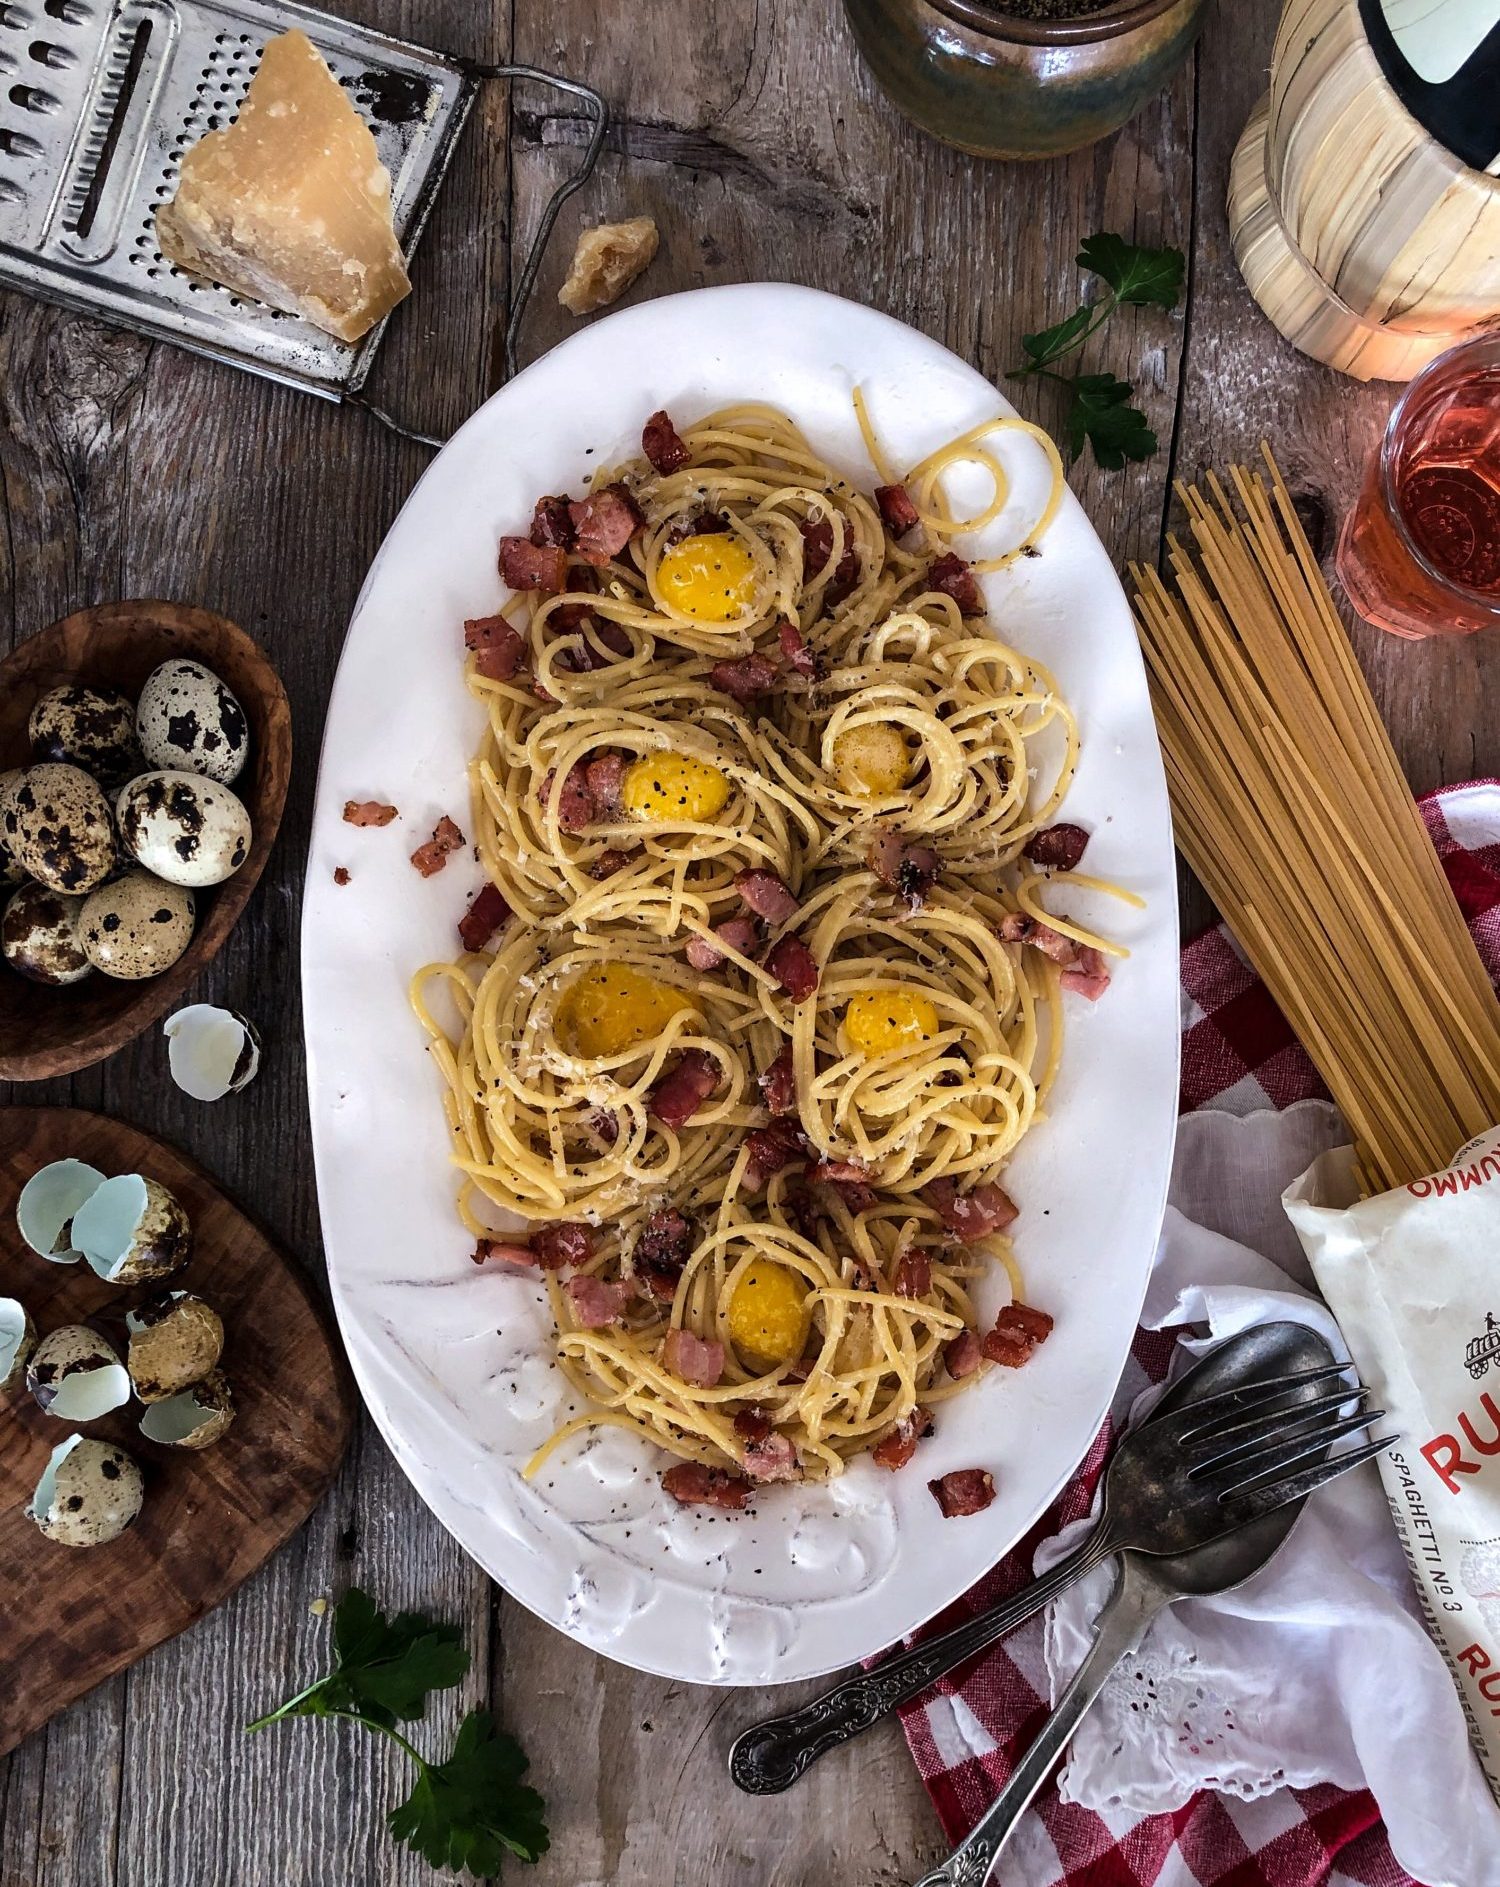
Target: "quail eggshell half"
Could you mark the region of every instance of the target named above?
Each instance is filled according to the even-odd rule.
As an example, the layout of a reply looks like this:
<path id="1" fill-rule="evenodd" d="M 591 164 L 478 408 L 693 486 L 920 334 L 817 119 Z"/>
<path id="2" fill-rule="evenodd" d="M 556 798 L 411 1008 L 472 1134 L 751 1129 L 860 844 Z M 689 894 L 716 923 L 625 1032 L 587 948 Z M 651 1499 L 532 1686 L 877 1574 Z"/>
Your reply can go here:
<path id="1" fill-rule="evenodd" d="M 0 953 L 9 966 L 32 981 L 54 986 L 70 985 L 91 974 L 93 969 L 81 939 L 79 921 L 86 899 L 57 893 L 35 882 L 23 885 L 8 902 L 0 919 Z"/>
<path id="2" fill-rule="evenodd" d="M 244 804 L 227 786 L 185 771 L 159 771 L 145 774 L 127 784 L 119 796 L 116 811 L 122 843 L 139 865 L 170 882 L 195 888 L 215 885 L 234 875 L 249 854 L 252 824 Z"/>
<path id="3" fill-rule="evenodd" d="M 140 1422 L 140 1432 L 147 1439 L 160 1445 L 194 1451 L 208 1447 L 221 1439 L 234 1420 L 235 1411 L 228 1383 L 220 1371 L 213 1370 L 197 1384 L 177 1395 L 149 1406 Z"/>
<path id="4" fill-rule="evenodd" d="M 187 1262 L 194 1243 L 186 1212 L 173 1194 L 158 1182 L 134 1173 L 105 1180 L 73 1217 L 71 1240 L 96 1274 L 111 1284 L 132 1285 L 167 1277 Z"/>
<path id="5" fill-rule="evenodd" d="M 134 870 L 94 891 L 84 902 L 78 920 L 78 937 L 89 964 L 117 980 L 142 980 L 163 973 L 183 955 L 193 937 L 196 909 L 192 892 L 179 885 L 168 883 L 146 870 Z"/>
<path id="6" fill-rule="evenodd" d="M 135 732 L 135 712 L 129 700 L 121 694 L 75 683 L 61 685 L 44 694 L 35 704 L 28 720 L 28 732 L 36 762 L 66 763 L 83 770 L 107 788 L 115 789 L 144 769 L 145 762 Z"/>
<path id="7" fill-rule="evenodd" d="M 65 1325 L 51 1331 L 33 1349 L 26 1371 L 26 1383 L 40 1409 L 53 1417 L 72 1422 L 93 1421 L 124 1405 L 131 1395 L 131 1380 L 114 1349 L 103 1337 L 86 1325 Z"/>
<path id="8" fill-rule="evenodd" d="M 161 1294 L 126 1315 L 129 1334 L 127 1365 L 137 1396 L 145 1403 L 163 1402 L 202 1380 L 217 1364 L 224 1345 L 224 1328 L 218 1313 L 203 1299 L 189 1292 L 174 1291 Z"/>
<path id="9" fill-rule="evenodd" d="M 116 867 L 118 854 L 109 803 L 102 789 L 88 774 L 68 764 L 33 765 L 7 793 L 0 817 L 0 835 L 21 871 L 54 891 L 70 894 L 85 894 L 104 881 Z"/>
<path id="10" fill-rule="evenodd" d="M 16 1220 L 21 1237 L 33 1251 L 55 1263 L 74 1264 L 83 1256 L 71 1243 L 71 1224 L 78 1211 L 104 1182 L 104 1173 L 72 1157 L 46 1164 L 35 1171 L 23 1186 L 16 1205 Z"/>
<path id="11" fill-rule="evenodd" d="M 148 764 L 159 769 L 184 770 L 228 785 L 242 772 L 249 750 L 249 725 L 238 699 L 210 669 L 190 659 L 174 658 L 163 663 L 147 678 L 136 709 L 136 731 Z"/>
<path id="12" fill-rule="evenodd" d="M 5 832 L 5 812 L 11 791 L 23 779 L 24 769 L 12 768 L 0 772 L 0 885 L 19 884 L 26 875 L 16 862 Z"/>
<path id="13" fill-rule="evenodd" d="M 70 1548 L 87 1548 L 111 1542 L 125 1532 L 139 1514 L 145 1494 L 140 1466 L 123 1448 L 100 1440 L 73 1434 L 54 1448 L 26 1511 L 46 1538 Z"/>
<path id="14" fill-rule="evenodd" d="M 26 1365 L 35 1341 L 35 1325 L 23 1305 L 16 1298 L 0 1297 L 0 1395 L 8 1394 L 18 1389 L 25 1379 Z"/>

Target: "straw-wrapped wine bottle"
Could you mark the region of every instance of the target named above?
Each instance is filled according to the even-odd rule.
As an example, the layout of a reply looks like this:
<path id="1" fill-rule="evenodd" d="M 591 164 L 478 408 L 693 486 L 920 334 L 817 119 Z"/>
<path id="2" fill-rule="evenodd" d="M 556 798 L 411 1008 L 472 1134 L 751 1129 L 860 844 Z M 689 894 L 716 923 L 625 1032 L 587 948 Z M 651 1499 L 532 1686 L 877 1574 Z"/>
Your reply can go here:
<path id="1" fill-rule="evenodd" d="M 1252 115 L 1232 160 L 1228 209 L 1236 257 L 1252 295 L 1283 334 L 1302 351 L 1359 379 L 1406 380 L 1440 351 L 1500 321 L 1500 0 L 1287 0 L 1274 48 L 1270 89 Z"/>

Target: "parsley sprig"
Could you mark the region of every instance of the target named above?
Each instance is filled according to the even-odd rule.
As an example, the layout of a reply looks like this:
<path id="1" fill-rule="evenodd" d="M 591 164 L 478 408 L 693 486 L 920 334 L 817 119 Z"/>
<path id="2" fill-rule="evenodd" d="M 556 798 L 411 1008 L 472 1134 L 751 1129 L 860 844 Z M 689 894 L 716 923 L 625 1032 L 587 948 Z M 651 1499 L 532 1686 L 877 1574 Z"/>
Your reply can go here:
<path id="1" fill-rule="evenodd" d="M 422 1718 L 429 1693 L 458 1686 L 471 1663 L 456 1628 L 404 1612 L 388 1619 L 361 1588 L 351 1588 L 335 1610 L 333 1632 L 335 1669 L 247 1727 L 251 1732 L 294 1716 L 336 1717 L 360 1723 L 396 1743 L 416 1765 L 417 1778 L 408 1798 L 387 1815 L 391 1833 L 436 1867 L 466 1869 L 479 1877 L 499 1873 L 503 1851 L 534 1863 L 547 1849 L 549 1841 L 541 1796 L 520 1781 L 529 1763 L 517 1742 L 496 1727 L 489 1711 L 473 1710 L 464 1718 L 447 1761 L 430 1763 L 395 1726 Z"/>
<path id="2" fill-rule="evenodd" d="M 1063 385 L 1069 396 L 1066 424 L 1069 452 L 1076 457 L 1088 442 L 1098 463 L 1106 469 L 1120 469 L 1127 460 L 1144 461 L 1157 451 L 1158 442 L 1143 413 L 1132 404 L 1132 386 L 1108 372 L 1065 374 L 1051 365 L 1082 346 L 1121 305 L 1176 307 L 1184 284 L 1185 260 L 1182 252 L 1173 247 L 1153 248 L 1132 243 L 1119 235 L 1105 232 L 1086 238 L 1076 259 L 1077 266 L 1102 280 L 1105 292 L 1047 330 L 1021 337 L 1026 361 L 1010 371 L 1007 378 L 1043 377 Z"/>

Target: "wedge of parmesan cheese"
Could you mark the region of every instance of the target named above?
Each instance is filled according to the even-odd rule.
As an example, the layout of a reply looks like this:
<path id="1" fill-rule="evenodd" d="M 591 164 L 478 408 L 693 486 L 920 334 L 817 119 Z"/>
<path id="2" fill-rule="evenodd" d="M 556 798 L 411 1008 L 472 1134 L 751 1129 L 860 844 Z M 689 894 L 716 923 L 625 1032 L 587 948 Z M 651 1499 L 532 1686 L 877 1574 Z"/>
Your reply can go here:
<path id="1" fill-rule="evenodd" d="M 348 343 L 357 340 L 411 290 L 393 225 L 390 175 L 379 159 L 373 136 L 305 32 L 296 29 L 270 40 L 234 125 L 204 136 L 184 157 L 176 196 L 156 213 L 159 248 L 172 263 L 277 309 L 296 314 Z"/>

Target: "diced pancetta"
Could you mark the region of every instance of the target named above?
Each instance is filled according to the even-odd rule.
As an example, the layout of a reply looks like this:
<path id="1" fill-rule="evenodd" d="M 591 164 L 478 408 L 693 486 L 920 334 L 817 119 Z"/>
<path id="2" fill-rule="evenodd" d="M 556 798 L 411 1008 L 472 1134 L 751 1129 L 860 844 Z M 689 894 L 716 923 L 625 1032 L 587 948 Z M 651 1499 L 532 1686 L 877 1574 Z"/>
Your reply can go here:
<path id="1" fill-rule="evenodd" d="M 510 908 L 502 893 L 492 884 L 486 884 L 475 897 L 458 925 L 460 939 L 466 951 L 477 952 L 485 949 L 494 933 L 507 922 L 511 914 Z"/>
<path id="2" fill-rule="evenodd" d="M 803 1470 L 791 1437 L 773 1431 L 762 1439 L 746 1443 L 742 1453 L 744 1472 L 756 1483 L 772 1483 L 798 1481 L 803 1477 Z"/>
<path id="3" fill-rule="evenodd" d="M 793 1049 L 788 1041 L 757 1079 L 766 1106 L 773 1116 L 791 1116 L 797 1112 Z"/>
<path id="4" fill-rule="evenodd" d="M 543 496 L 536 501 L 528 538 L 532 545 L 539 548 L 555 547 L 566 550 L 573 547 L 574 531 L 570 513 L 571 501 L 567 494 Z"/>
<path id="5" fill-rule="evenodd" d="M 429 877 L 445 868 L 448 855 L 462 847 L 465 841 L 462 831 L 450 817 L 444 815 L 439 819 L 430 838 L 411 855 L 411 863 L 423 877 Z"/>
<path id="6" fill-rule="evenodd" d="M 930 1413 L 918 1405 L 901 1421 L 892 1428 L 871 1451 L 874 1463 L 894 1472 L 907 1465 L 915 1453 L 919 1441 L 931 1435 L 934 1425 Z"/>
<path id="7" fill-rule="evenodd" d="M 972 567 L 955 553 L 948 552 L 934 560 L 928 571 L 928 582 L 931 588 L 950 597 L 957 604 L 962 616 L 982 616 L 985 612 L 985 604 Z"/>
<path id="8" fill-rule="evenodd" d="M 876 487 L 874 495 L 883 523 L 892 536 L 900 538 L 920 522 L 919 514 L 903 484 L 895 484 Z"/>
<path id="9" fill-rule="evenodd" d="M 866 853 L 866 862 L 879 881 L 899 894 L 911 913 L 922 907 L 939 874 L 941 860 L 929 846 L 907 843 L 898 831 L 884 830 L 872 841 Z"/>
<path id="10" fill-rule="evenodd" d="M 392 822 L 398 815 L 397 808 L 393 805 L 373 800 L 360 801 L 346 800 L 342 815 L 343 821 L 357 827 L 383 827 Z"/>
<path id="11" fill-rule="evenodd" d="M 894 1271 L 893 1290 L 896 1295 L 911 1298 L 924 1298 L 928 1296 L 932 1283 L 932 1263 L 930 1253 L 909 1246 L 899 1254 Z"/>
<path id="12" fill-rule="evenodd" d="M 508 587 L 516 591 L 555 594 L 567 588 L 567 553 L 559 546 L 535 545 L 528 537 L 504 536 L 500 539 L 499 566 L 501 577 Z"/>
<path id="13" fill-rule="evenodd" d="M 574 532 L 574 550 L 587 562 L 598 568 L 620 554 L 644 523 L 644 516 L 630 491 L 622 482 L 615 481 L 579 501 L 570 502 L 568 509 Z"/>
<path id="14" fill-rule="evenodd" d="M 666 476 L 679 470 L 687 463 L 690 455 L 665 409 L 659 409 L 646 420 L 642 435 L 642 447 L 644 455 L 658 474 Z"/>
<path id="15" fill-rule="evenodd" d="M 734 1431 L 741 1440 L 748 1442 L 763 1441 L 772 1431 L 773 1425 L 769 1416 L 757 1406 L 737 1410 L 733 1420 Z"/>
<path id="16" fill-rule="evenodd" d="M 685 1329 L 675 1327 L 668 1331 L 664 1344 L 663 1358 L 666 1368 L 685 1382 L 701 1388 L 712 1388 L 718 1384 L 722 1375 L 725 1358 L 724 1343 L 715 1339 L 703 1339 Z"/>
<path id="17" fill-rule="evenodd" d="M 964 1469 L 950 1472 L 939 1479 L 929 1481 L 928 1485 L 944 1517 L 962 1517 L 982 1511 L 992 1503 L 995 1497 L 995 1486 L 992 1474 L 984 1469 Z"/>
<path id="18" fill-rule="evenodd" d="M 1023 848 L 1023 855 L 1036 864 L 1066 871 L 1075 869 L 1083 857 L 1090 835 L 1087 830 L 1075 824 L 1056 823 L 1033 834 Z"/>
<path id="19" fill-rule="evenodd" d="M 722 692 L 728 694 L 743 705 L 749 705 L 772 690 L 778 682 L 779 672 L 775 664 L 764 654 L 753 654 L 742 658 L 715 663 L 709 672 L 710 685 Z"/>
<path id="20" fill-rule="evenodd" d="M 751 1193 L 761 1191 L 773 1176 L 789 1165 L 807 1160 L 808 1148 L 805 1135 L 793 1119 L 775 1119 L 768 1127 L 753 1129 L 744 1137 L 748 1158 L 744 1174 L 744 1184 Z"/>
<path id="21" fill-rule="evenodd" d="M 1061 988 L 1066 991 L 1079 994 L 1091 1001 L 1098 1001 L 1110 984 L 1110 971 L 1103 953 L 1093 946 L 1080 946 L 1077 964 L 1064 969 L 1060 977 Z"/>
<path id="22" fill-rule="evenodd" d="M 818 986 L 819 974 L 816 961 L 804 942 L 794 934 L 788 934 L 779 939 L 767 955 L 766 967 L 795 1004 L 806 1000 L 814 994 Z"/>
<path id="23" fill-rule="evenodd" d="M 730 1471 L 713 1468 L 698 1462 L 682 1462 L 665 1471 L 660 1479 L 664 1491 L 681 1505 L 707 1505 L 727 1509 L 742 1509 L 753 1494 L 753 1484 L 747 1479 Z"/>
<path id="24" fill-rule="evenodd" d="M 464 627 L 465 647 L 475 654 L 475 667 L 479 675 L 490 680 L 503 681 L 512 679 L 521 665 L 527 647 L 521 634 L 502 614 L 466 621 Z"/>
<path id="25" fill-rule="evenodd" d="M 529 1241 L 542 1270 L 555 1270 L 584 1264 L 595 1254 L 597 1235 L 594 1228 L 583 1222 L 558 1221 L 539 1225 L 532 1232 Z"/>
<path id="26" fill-rule="evenodd" d="M 631 1256 L 632 1269 L 638 1281 L 649 1295 L 666 1302 L 672 1298 L 692 1250 L 693 1232 L 687 1220 L 673 1208 L 662 1208 L 649 1215 L 635 1243 Z"/>
<path id="27" fill-rule="evenodd" d="M 722 1081 L 722 1070 L 717 1060 L 705 1050 L 690 1048 L 684 1050 L 672 1071 L 659 1080 L 649 1096 L 648 1107 L 649 1114 L 664 1126 L 676 1130 L 688 1123 L 711 1096 Z"/>
<path id="28" fill-rule="evenodd" d="M 982 1353 L 980 1339 L 974 1331 L 966 1329 L 944 1346 L 944 1359 L 949 1376 L 955 1380 L 960 1380 L 974 1373 L 980 1364 Z"/>
<path id="29" fill-rule="evenodd" d="M 735 887 L 744 902 L 752 912 L 772 925 L 783 924 L 797 913 L 800 903 L 780 875 L 769 869 L 754 867 L 740 871 L 735 878 Z"/>
<path id="30" fill-rule="evenodd" d="M 537 1263 L 537 1255 L 528 1242 L 517 1240 L 505 1240 L 480 1237 L 471 1256 L 476 1265 L 493 1261 L 504 1262 L 519 1268 L 533 1268 Z"/>
<path id="31" fill-rule="evenodd" d="M 794 672 L 809 680 L 819 680 L 822 674 L 822 665 L 817 654 L 807 642 L 798 624 L 785 616 L 778 623 L 778 641 L 783 657 Z"/>
<path id="32" fill-rule="evenodd" d="M 994 1327 L 982 1340 L 982 1353 L 987 1360 L 1008 1367 L 1018 1367 L 1025 1362 L 1054 1328 L 1051 1315 L 1020 1302 L 1013 1302 L 1000 1312 Z"/>
<path id="33" fill-rule="evenodd" d="M 967 1192 L 960 1192 L 954 1179 L 945 1178 L 932 1181 L 923 1189 L 922 1196 L 937 1214 L 949 1236 L 958 1242 L 967 1245 L 1005 1229 L 1017 1218 L 1019 1209 L 1004 1190 L 997 1183 L 985 1182 Z"/>
<path id="34" fill-rule="evenodd" d="M 592 1275 L 585 1274 L 570 1278 L 564 1288 L 578 1322 L 584 1329 L 599 1329 L 613 1326 L 621 1320 L 632 1296 L 629 1282 L 604 1280 Z"/>
<path id="35" fill-rule="evenodd" d="M 747 915 L 728 918 L 713 928 L 712 937 L 720 938 L 740 955 L 748 957 L 753 953 L 760 939 L 760 929 L 756 918 Z M 722 966 L 726 952 L 716 947 L 709 937 L 694 933 L 685 945 L 685 954 L 691 966 L 702 972 L 710 972 Z"/>

